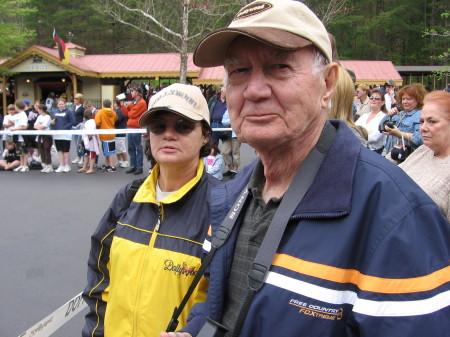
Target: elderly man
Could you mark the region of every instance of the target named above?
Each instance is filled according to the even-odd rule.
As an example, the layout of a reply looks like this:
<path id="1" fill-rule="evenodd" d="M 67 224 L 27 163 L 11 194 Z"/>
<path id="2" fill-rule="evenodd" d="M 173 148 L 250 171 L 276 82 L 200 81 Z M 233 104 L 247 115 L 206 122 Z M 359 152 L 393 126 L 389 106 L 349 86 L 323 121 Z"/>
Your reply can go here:
<path id="1" fill-rule="evenodd" d="M 289 0 L 255 1 L 240 10 L 228 28 L 212 32 L 198 45 L 193 61 L 199 66 L 225 66 L 227 77 L 227 99 L 232 127 L 241 141 L 246 142 L 258 151 L 260 159 L 242 172 L 231 182 L 213 190 L 212 223 L 212 237 L 203 244 L 206 250 L 217 250 L 206 273 L 210 280 L 207 301 L 193 306 L 186 327 L 169 336 L 214 336 L 199 331 L 208 316 L 229 330 L 226 336 L 288 337 L 293 336 L 444 336 L 450 328 L 450 227 L 437 207 L 412 181 L 395 166 L 361 146 L 344 122 L 326 120 L 326 108 L 336 81 L 337 65 L 331 62 L 331 48 L 325 28 L 313 13 L 301 2 Z M 220 248 L 220 242 L 227 232 L 232 232 Z M 271 253 L 274 241 L 276 253 Z M 269 271 L 264 267 L 269 259 Z"/>

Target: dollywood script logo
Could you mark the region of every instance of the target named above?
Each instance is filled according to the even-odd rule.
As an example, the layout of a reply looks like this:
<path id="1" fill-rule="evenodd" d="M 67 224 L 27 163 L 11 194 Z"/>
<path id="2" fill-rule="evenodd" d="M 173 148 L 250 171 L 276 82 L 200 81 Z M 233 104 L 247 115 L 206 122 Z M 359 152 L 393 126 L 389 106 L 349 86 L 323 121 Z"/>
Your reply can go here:
<path id="1" fill-rule="evenodd" d="M 187 276 L 194 276 L 197 272 L 197 270 L 193 267 L 188 267 L 186 262 L 183 262 L 183 264 L 176 264 L 171 260 L 167 260 L 164 262 L 164 266 L 165 264 L 164 270 L 173 272 L 178 276 L 182 275 Z"/>

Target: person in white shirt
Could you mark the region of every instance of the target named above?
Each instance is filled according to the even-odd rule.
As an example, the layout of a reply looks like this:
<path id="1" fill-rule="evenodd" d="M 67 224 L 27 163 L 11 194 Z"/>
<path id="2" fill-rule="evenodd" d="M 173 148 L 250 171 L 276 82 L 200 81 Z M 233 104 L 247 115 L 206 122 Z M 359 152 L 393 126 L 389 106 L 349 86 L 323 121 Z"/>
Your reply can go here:
<path id="1" fill-rule="evenodd" d="M 385 83 L 385 90 L 386 92 L 384 96 L 384 99 L 387 111 L 389 111 L 391 108 L 393 106 L 391 105 L 396 103 L 395 94 L 395 86 L 396 84 L 394 80 L 390 79 Z"/>
<path id="2" fill-rule="evenodd" d="M 51 157 L 51 147 L 53 143 L 53 139 L 51 135 L 40 135 L 37 137 L 38 149 L 39 153 L 41 157 L 43 169 L 40 171 L 43 173 L 48 173 L 53 172 L 52 162 Z M 34 125 L 34 129 L 39 130 L 50 130 L 51 118 L 50 113 L 47 109 L 46 104 L 39 104 L 37 109 L 39 114 Z"/>
<path id="3" fill-rule="evenodd" d="M 53 92 L 51 92 L 47 98 L 45 102 L 46 108 L 47 106 L 47 111 L 50 113 L 52 113 L 54 108 L 55 108 L 55 93 Z"/>
<path id="4" fill-rule="evenodd" d="M 368 133 L 368 145 L 369 149 L 381 154 L 386 140 L 386 135 L 379 131 L 379 125 L 381 121 L 385 116 L 387 112 L 385 103 L 383 93 L 380 89 L 374 89 L 371 91 L 370 102 L 370 112 L 361 116 L 354 124 L 364 127 Z"/>
<path id="5" fill-rule="evenodd" d="M 12 115 L 12 119 L 15 125 L 9 129 L 12 131 L 26 130 L 28 127 L 28 119 L 27 115 L 24 110 L 26 107 L 25 103 L 21 100 L 16 100 L 15 103 L 16 114 Z M 22 135 L 17 135 L 17 141 L 15 141 L 17 155 L 19 155 L 20 159 L 20 166 L 15 169 L 14 168 L 14 172 L 28 172 L 29 170 L 27 158 L 28 157 L 25 143 Z"/>
<path id="6" fill-rule="evenodd" d="M 84 147 L 84 152 L 83 167 L 78 170 L 77 169 L 77 173 L 82 173 L 91 174 L 95 173 L 94 167 L 96 158 L 98 156 L 101 145 L 99 137 L 97 134 L 88 135 L 87 134 L 82 135 L 82 140 Z M 91 109 L 84 109 L 84 122 L 82 126 L 82 130 L 96 130 L 96 125 Z M 87 168 L 89 163 L 89 169 Z"/>
<path id="7" fill-rule="evenodd" d="M 206 172 L 212 175 L 219 180 L 223 180 L 222 168 L 223 158 L 220 149 L 218 148 L 218 144 L 214 142 L 212 145 L 211 151 L 209 155 L 205 157 L 203 157 L 204 164 L 205 166 Z"/>
<path id="8" fill-rule="evenodd" d="M 16 113 L 15 107 L 13 104 L 9 104 L 7 108 L 7 115 L 4 116 L 3 123 L 3 127 L 4 131 L 7 131 L 11 129 L 14 125 L 13 118 L 12 116 Z M 6 141 L 12 138 L 12 134 L 6 134 L 6 132 L 3 136 L 3 149 L 7 148 L 6 147 Z"/>

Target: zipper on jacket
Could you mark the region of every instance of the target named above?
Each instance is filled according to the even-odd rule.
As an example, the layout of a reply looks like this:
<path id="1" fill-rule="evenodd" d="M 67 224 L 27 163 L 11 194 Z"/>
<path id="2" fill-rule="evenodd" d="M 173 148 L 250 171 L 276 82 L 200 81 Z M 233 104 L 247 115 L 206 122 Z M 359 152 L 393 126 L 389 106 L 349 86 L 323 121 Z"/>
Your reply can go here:
<path id="1" fill-rule="evenodd" d="M 149 245 L 148 244 L 146 255 L 142 263 L 142 267 L 146 265 L 150 255 L 155 243 L 162 220 L 162 206 L 160 203 L 158 206 L 158 218 L 154 227 L 153 232 L 151 235 Z M 132 336 L 136 336 L 138 329 L 138 313 L 141 306 L 141 298 L 142 288 L 141 284 L 144 271 L 141 269 L 139 280 L 137 286 L 138 289 L 137 294 L 137 298 L 136 303 L 134 308 L 133 319 L 133 331 Z"/>
<path id="2" fill-rule="evenodd" d="M 158 219 L 154 229 L 155 232 L 158 232 L 160 227 L 161 221 L 161 212 L 162 214 L 161 210 L 162 208 L 160 203 L 158 206 Z"/>
<path id="3" fill-rule="evenodd" d="M 159 204 L 158 207 L 158 218 L 153 230 L 153 232 L 150 239 L 149 246 L 149 247 L 153 247 L 155 243 L 161 224 L 163 216 L 163 213 L 162 204 Z"/>

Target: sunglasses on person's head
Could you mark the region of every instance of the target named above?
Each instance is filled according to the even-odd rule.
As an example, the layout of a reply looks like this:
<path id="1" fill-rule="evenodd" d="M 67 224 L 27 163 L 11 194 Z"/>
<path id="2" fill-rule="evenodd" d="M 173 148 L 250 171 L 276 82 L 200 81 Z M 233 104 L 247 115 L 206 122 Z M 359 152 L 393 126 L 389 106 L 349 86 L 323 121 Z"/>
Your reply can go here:
<path id="1" fill-rule="evenodd" d="M 179 134 L 185 135 L 191 133 L 195 128 L 195 122 L 185 119 L 181 119 L 173 123 L 160 119 L 152 119 L 149 123 L 148 127 L 151 133 L 158 135 L 163 134 L 167 129 L 169 125 L 173 126 L 174 130 Z"/>
<path id="2" fill-rule="evenodd" d="M 371 97 L 368 99 L 373 100 L 379 101 L 383 98 L 377 97 Z"/>

